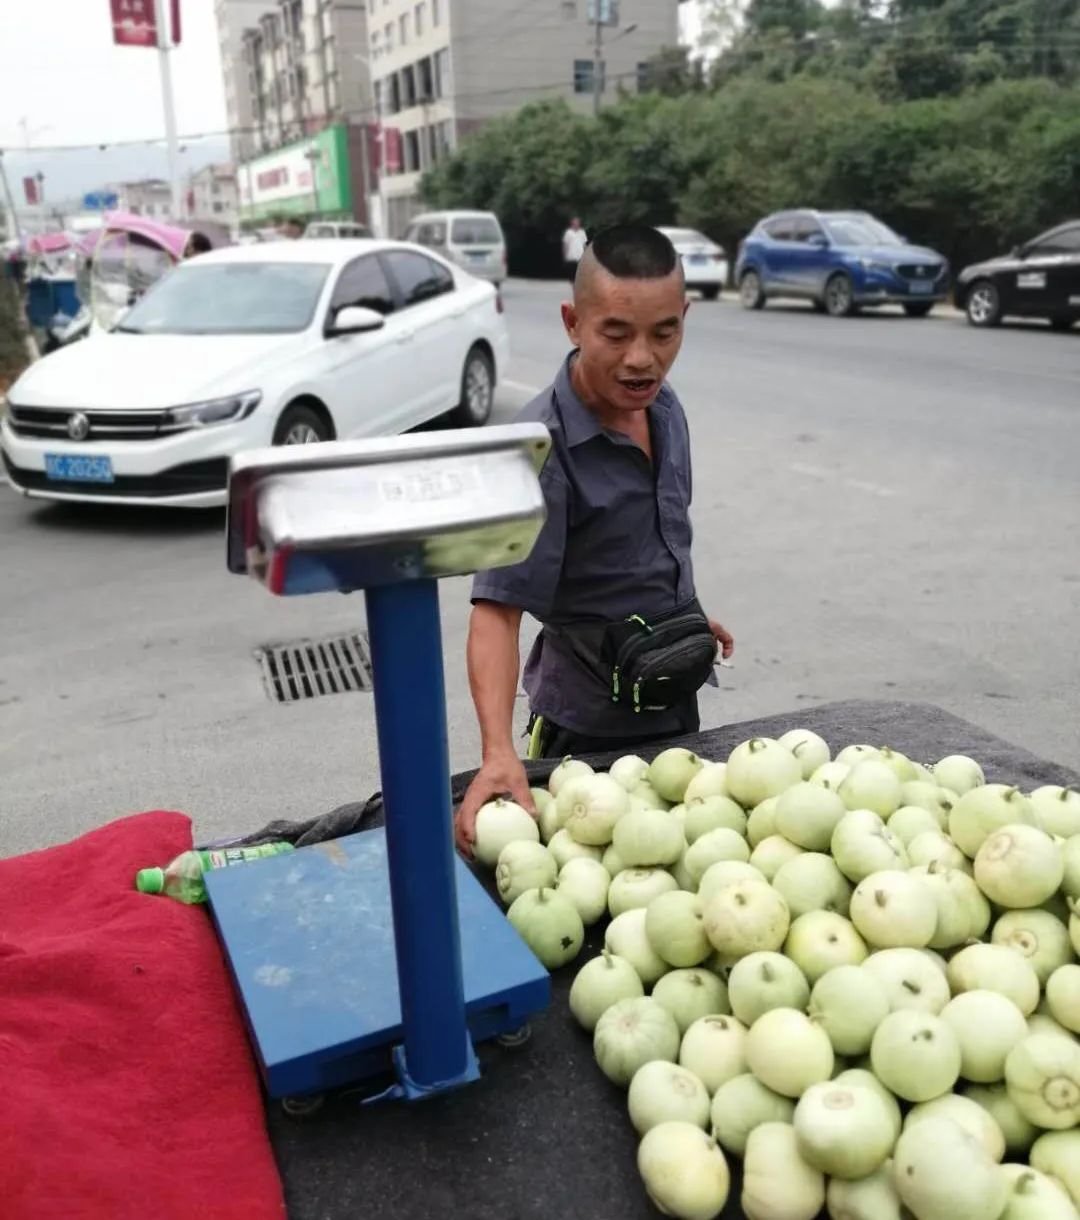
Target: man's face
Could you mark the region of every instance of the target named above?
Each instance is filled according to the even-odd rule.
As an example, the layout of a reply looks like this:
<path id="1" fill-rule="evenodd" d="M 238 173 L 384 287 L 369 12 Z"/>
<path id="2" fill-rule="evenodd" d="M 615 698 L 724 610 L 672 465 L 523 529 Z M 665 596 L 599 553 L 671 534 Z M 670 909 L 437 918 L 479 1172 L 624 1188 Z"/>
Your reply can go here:
<path id="1" fill-rule="evenodd" d="M 588 396 L 618 410 L 639 411 L 651 405 L 680 349 L 683 336 L 683 321 L 687 305 L 683 279 L 679 269 L 667 277 L 654 279 L 619 279 L 598 268 L 573 304 L 562 305 L 563 321 L 572 344 L 580 350 L 576 367 Z"/>
<path id="2" fill-rule="evenodd" d="M 285 232 L 288 237 L 295 239 L 300 237 L 302 233 L 302 226 L 296 221 L 287 221 L 285 227 Z"/>

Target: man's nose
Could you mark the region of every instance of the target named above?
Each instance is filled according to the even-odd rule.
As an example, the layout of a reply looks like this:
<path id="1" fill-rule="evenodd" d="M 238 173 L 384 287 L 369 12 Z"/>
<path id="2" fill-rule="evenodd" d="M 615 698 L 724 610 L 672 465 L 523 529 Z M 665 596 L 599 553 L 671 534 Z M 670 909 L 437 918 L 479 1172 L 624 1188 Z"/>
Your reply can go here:
<path id="1" fill-rule="evenodd" d="M 651 368 L 653 361 L 653 353 L 646 336 L 639 336 L 627 347 L 624 358 L 624 362 L 628 368 L 644 370 Z"/>

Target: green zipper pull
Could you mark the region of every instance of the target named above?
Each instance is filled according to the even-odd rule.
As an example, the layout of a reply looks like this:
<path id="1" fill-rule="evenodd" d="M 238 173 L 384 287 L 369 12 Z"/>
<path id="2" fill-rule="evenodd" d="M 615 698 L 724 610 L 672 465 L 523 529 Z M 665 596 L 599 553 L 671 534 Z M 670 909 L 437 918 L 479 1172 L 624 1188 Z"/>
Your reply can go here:
<path id="1" fill-rule="evenodd" d="M 612 694 L 612 702 L 618 702 L 620 689 L 620 675 L 619 666 L 613 667 Z"/>

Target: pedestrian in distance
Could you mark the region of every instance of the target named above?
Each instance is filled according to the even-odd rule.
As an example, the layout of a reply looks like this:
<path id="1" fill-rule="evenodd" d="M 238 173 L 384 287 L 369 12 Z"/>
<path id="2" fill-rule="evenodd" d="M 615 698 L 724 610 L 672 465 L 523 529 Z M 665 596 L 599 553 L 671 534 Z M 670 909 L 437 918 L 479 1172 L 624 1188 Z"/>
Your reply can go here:
<path id="1" fill-rule="evenodd" d="M 183 256 L 185 260 L 189 259 L 203 253 L 211 251 L 213 247 L 209 237 L 200 231 L 192 231 L 186 243 Z"/>
<path id="2" fill-rule="evenodd" d="M 562 248 L 564 267 L 564 272 L 571 283 L 574 281 L 578 267 L 588 245 L 588 237 L 578 217 L 573 217 L 563 235 L 562 240 Z"/>
<path id="3" fill-rule="evenodd" d="M 289 218 L 284 223 L 281 230 L 284 236 L 290 239 L 298 239 L 302 237 L 304 232 L 304 226 L 297 218 Z"/>
<path id="4" fill-rule="evenodd" d="M 730 657 L 735 641 L 721 624 L 708 618 L 697 601 L 691 557 L 691 448 L 685 413 L 666 377 L 680 350 L 687 305 L 682 265 L 668 237 L 647 226 L 622 224 L 597 234 L 578 263 L 572 301 L 562 304 L 562 320 L 572 348 L 552 383 L 523 410 L 518 419 L 546 425 L 553 443 L 540 477 L 547 517 L 530 555 L 517 565 L 476 573 L 467 647 L 470 686 L 480 729 L 482 760 L 455 818 L 458 849 L 471 854 L 477 810 L 487 801 L 504 793 L 535 814 L 524 766 L 515 749 L 512 724 L 519 673 L 519 639 L 522 614 L 530 613 L 542 626 L 525 666 L 523 684 L 530 703 L 529 758 L 555 757 L 636 747 L 699 729 L 697 691 L 711 678 L 718 651 Z"/>

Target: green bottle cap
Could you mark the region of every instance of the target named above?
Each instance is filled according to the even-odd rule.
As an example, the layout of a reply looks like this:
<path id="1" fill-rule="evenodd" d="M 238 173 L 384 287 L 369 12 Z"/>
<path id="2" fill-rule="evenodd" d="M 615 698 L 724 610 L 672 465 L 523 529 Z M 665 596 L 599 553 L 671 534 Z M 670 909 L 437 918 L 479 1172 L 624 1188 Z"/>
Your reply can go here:
<path id="1" fill-rule="evenodd" d="M 141 869 L 136 876 L 136 888 L 139 892 L 149 894 L 160 894 L 164 887 L 164 870 L 159 867 Z"/>

